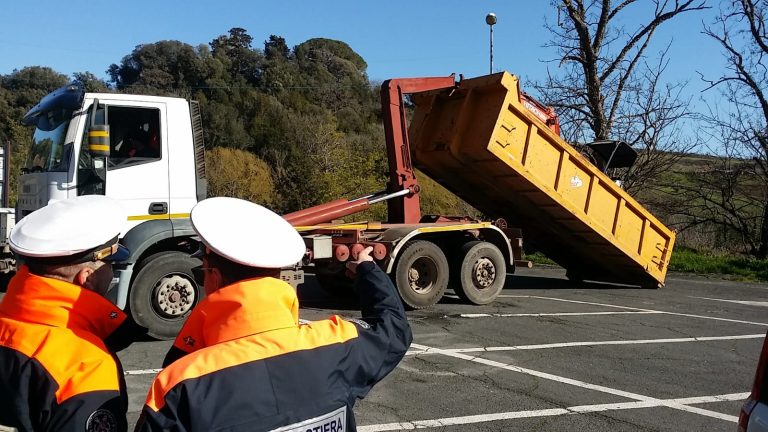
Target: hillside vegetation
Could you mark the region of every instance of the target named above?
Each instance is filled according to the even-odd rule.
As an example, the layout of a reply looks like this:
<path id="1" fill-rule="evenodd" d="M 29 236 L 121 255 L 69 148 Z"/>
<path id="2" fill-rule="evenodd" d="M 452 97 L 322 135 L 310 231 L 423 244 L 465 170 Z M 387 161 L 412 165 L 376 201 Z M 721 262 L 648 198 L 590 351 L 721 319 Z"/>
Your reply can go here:
<path id="1" fill-rule="evenodd" d="M 44 66 L 30 66 L 0 77 L 0 141 L 12 143 L 11 178 L 11 198 L 15 191 L 15 178 L 30 142 L 31 131 L 19 123 L 24 113 L 47 93 L 75 79 L 92 91 L 181 96 L 199 100 L 203 115 L 210 195 L 231 195 L 259 202 L 283 214 L 342 197 L 353 198 L 385 189 L 387 168 L 378 84 L 368 80 L 366 61 L 344 42 L 318 38 L 288 48 L 284 39 L 273 34 L 257 47 L 245 29 L 234 28 L 205 45 L 193 46 L 180 41 L 162 41 L 141 45 L 107 68 L 109 80 L 104 82 L 88 71 L 69 77 Z M 673 168 L 655 177 L 635 195 L 665 223 L 679 230 L 678 246 L 711 253 L 739 254 L 752 252 L 750 243 L 733 227 L 710 219 L 706 199 L 692 195 L 693 191 L 715 194 L 719 191 L 711 186 L 735 179 L 729 173 L 752 165 L 750 161 L 683 154 Z M 480 214 L 436 183 L 421 176 L 423 213 L 427 214 Z M 738 178 L 732 193 L 754 200 L 766 191 L 747 175 Z M 381 204 L 354 218 L 381 220 L 386 217 L 386 208 Z M 759 227 L 762 216 L 757 206 L 742 222 Z"/>

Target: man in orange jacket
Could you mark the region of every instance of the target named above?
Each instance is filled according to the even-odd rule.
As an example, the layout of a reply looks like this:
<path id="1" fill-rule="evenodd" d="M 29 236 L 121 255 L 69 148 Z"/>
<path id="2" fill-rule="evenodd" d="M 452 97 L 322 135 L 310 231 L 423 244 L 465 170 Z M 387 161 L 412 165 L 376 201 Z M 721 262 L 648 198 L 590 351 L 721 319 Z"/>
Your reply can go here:
<path id="1" fill-rule="evenodd" d="M 0 424 L 22 431 L 126 431 L 127 397 L 122 369 L 114 351 L 127 346 L 132 328 L 123 312 L 104 297 L 112 280 L 111 262 L 127 258 L 129 252 L 118 243 L 118 236 L 126 221 L 126 216 L 117 202 L 103 196 L 84 196 L 73 199 L 54 202 L 22 219 L 13 229 L 9 238 L 10 247 L 24 264 L 12 279 L 0 306 Z"/>
<path id="2" fill-rule="evenodd" d="M 346 320 L 334 315 L 326 320 L 302 324 L 298 317 L 298 302 L 294 288 L 279 279 L 281 267 L 291 266 L 301 260 L 305 252 L 304 241 L 292 226 L 278 215 L 256 204 L 232 198 L 212 198 L 201 201 L 191 212 L 191 221 L 204 246 L 202 253 L 206 296 L 193 310 L 166 358 L 167 367 L 154 379 L 136 431 L 207 431 L 220 430 L 243 431 L 356 431 L 353 405 L 399 364 L 411 342 L 412 335 L 400 300 L 390 279 L 373 261 L 368 247 L 349 268 L 357 272 L 356 283 L 363 315 L 361 320 Z"/>

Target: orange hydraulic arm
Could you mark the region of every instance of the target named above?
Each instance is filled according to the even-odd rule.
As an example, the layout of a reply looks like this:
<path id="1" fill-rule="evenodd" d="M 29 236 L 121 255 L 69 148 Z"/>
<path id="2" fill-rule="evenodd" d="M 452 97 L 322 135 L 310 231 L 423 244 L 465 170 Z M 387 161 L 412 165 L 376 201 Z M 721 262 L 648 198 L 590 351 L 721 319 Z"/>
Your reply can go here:
<path id="1" fill-rule="evenodd" d="M 353 200 L 338 200 L 301 210 L 283 216 L 295 226 L 309 225 L 326 222 L 365 210 L 373 203 L 388 200 L 388 223 L 418 223 L 421 218 L 419 195 L 420 190 L 412 165 L 407 124 L 407 116 L 403 95 L 435 90 L 454 88 L 458 85 L 453 74 L 445 77 L 407 78 L 391 79 L 384 82 L 381 87 L 381 97 L 383 120 L 389 167 L 389 178 L 386 191 Z M 559 121 L 552 108 L 545 106 L 528 95 L 523 93 L 520 101 L 559 135 Z"/>
<path id="2" fill-rule="evenodd" d="M 372 205 L 379 202 L 395 199 L 411 193 L 406 189 L 390 193 L 384 191 L 351 200 L 340 199 L 305 209 L 283 215 L 283 218 L 294 226 L 305 226 L 326 223 L 345 216 L 366 210 Z"/>
<path id="3" fill-rule="evenodd" d="M 382 109 L 389 166 L 389 181 L 387 185 L 387 192 L 392 193 L 406 189 L 411 192 L 407 195 L 388 201 L 388 223 L 418 223 L 421 217 L 418 192 L 419 188 L 411 161 L 407 125 L 406 112 L 403 99 L 405 94 L 455 87 L 455 74 L 447 77 L 396 79 L 387 80 L 382 85 L 381 89 Z"/>

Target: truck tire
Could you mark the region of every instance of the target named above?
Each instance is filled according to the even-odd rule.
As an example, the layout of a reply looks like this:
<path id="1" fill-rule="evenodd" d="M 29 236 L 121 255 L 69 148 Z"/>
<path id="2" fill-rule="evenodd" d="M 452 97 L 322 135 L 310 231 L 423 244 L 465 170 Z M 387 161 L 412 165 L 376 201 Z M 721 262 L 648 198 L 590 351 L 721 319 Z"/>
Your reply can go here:
<path id="1" fill-rule="evenodd" d="M 442 297 L 448 285 L 449 277 L 449 268 L 447 260 L 442 250 L 432 242 L 420 240 L 408 241 L 398 256 L 393 275 L 395 285 L 405 305 L 413 309 L 422 309 L 436 304 Z"/>
<path id="2" fill-rule="evenodd" d="M 154 338 L 166 340 L 174 338 L 178 333 L 191 310 L 204 296 L 204 290 L 195 281 L 190 269 L 202 265 L 200 260 L 189 256 L 189 254 L 177 251 L 165 251 L 150 256 L 142 262 L 130 289 L 130 314 L 136 323 L 148 329 L 148 334 Z"/>
<path id="3" fill-rule="evenodd" d="M 492 302 L 500 293 L 504 287 L 506 278 L 506 263 L 502 252 L 492 243 L 481 241 L 471 241 L 464 244 L 461 249 L 460 260 L 454 267 L 454 274 L 451 278 L 454 289 L 459 297 L 466 301 L 476 305 L 484 305 Z"/>

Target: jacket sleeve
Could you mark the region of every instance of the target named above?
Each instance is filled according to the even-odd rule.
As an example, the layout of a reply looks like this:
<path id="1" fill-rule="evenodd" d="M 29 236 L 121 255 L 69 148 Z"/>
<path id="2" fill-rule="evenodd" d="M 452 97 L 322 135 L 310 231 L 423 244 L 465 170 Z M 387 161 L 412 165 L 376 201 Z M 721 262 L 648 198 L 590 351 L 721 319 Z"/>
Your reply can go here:
<path id="1" fill-rule="evenodd" d="M 116 391 L 96 391 L 86 393 L 70 398 L 52 412 L 51 418 L 47 430 L 54 431 L 106 431 L 123 432 L 127 431 L 126 406 L 126 399 Z"/>
<path id="2" fill-rule="evenodd" d="M 395 368 L 405 354 L 412 341 L 412 335 L 402 303 L 390 278 L 374 262 L 362 262 L 357 268 L 355 288 L 359 296 L 362 315 L 362 320 L 349 320 L 357 326 L 359 337 L 355 343 L 354 364 L 350 364 L 354 378 L 351 383 L 351 395 L 358 398 L 364 397 L 375 383 L 381 380 Z"/>
<path id="3" fill-rule="evenodd" d="M 191 421 L 193 416 L 191 410 L 205 410 L 205 407 L 190 404 L 186 391 L 182 391 L 178 393 L 168 394 L 164 396 L 165 404 L 160 410 L 156 411 L 145 402 L 142 411 L 133 432 L 185 432 L 191 430 L 209 430 L 205 425 L 195 424 Z M 219 401 L 213 401 L 215 407 L 220 405 Z M 152 394 L 152 388 L 149 393 Z"/>
<path id="4" fill-rule="evenodd" d="M 172 430 L 178 432 L 183 432 L 187 430 L 183 425 L 174 418 L 169 418 L 161 413 L 157 413 L 153 411 L 146 406 L 144 406 L 133 432 L 164 432 Z"/>
<path id="5" fill-rule="evenodd" d="M 173 344 L 167 352 L 162 364 L 162 368 L 165 368 L 180 358 L 189 353 L 184 351 Z"/>
<path id="6" fill-rule="evenodd" d="M 123 321 L 119 327 L 104 340 L 105 345 L 110 352 L 115 353 L 121 351 L 129 346 L 134 342 L 147 336 L 147 329 L 138 325 L 132 319 L 128 318 Z"/>
<path id="7" fill-rule="evenodd" d="M 180 358 L 200 348 L 198 341 L 202 340 L 203 325 L 204 319 L 199 308 L 195 307 L 185 321 L 185 322 L 166 355 L 161 366 L 165 368 Z"/>

